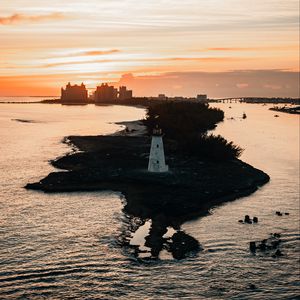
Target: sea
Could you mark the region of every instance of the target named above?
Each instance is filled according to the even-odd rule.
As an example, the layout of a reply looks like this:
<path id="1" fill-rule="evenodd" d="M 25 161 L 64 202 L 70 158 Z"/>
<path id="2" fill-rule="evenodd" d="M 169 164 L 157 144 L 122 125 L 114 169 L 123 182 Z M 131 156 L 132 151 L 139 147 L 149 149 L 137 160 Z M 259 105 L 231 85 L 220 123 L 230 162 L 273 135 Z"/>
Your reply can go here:
<path id="1" fill-rule="evenodd" d="M 299 263 L 300 249 L 299 216 L 299 116 L 285 113 L 270 111 L 270 105 L 237 103 L 214 103 L 210 105 L 224 110 L 225 118 L 212 133 L 221 135 L 244 149 L 241 159 L 270 175 L 271 181 L 251 195 L 213 208 L 207 216 L 183 224 L 183 230 L 198 240 L 204 250 L 183 260 L 176 260 L 162 252 L 159 260 L 138 260 L 118 245 L 117 240 L 121 232 L 126 230 L 125 217 L 122 209 L 126 200 L 120 193 L 110 191 L 61 193 L 48 194 L 24 189 L 26 183 L 38 181 L 51 172 L 57 171 L 49 162 L 53 159 L 75 150 L 63 142 L 64 137 L 71 135 L 95 135 L 110 134 L 124 128 L 116 122 L 142 119 L 146 113 L 144 109 L 125 106 L 65 106 L 57 104 L 9 104 L 1 103 L 0 111 L 0 299 L 300 299 Z M 272 251 L 251 253 L 248 242 L 268 239 L 272 233 L 279 233 L 282 241 L 279 247 L 284 256 L 274 257 Z M 44 99 L 36 98 L 0 98 L 0 102 L 28 102 Z M 258 217 L 258 224 L 245 224 L 237 222 L 246 215 Z M 135 239 L 143 239 L 143 231 Z M 276 211 L 282 212 L 282 216 L 276 215 Z"/>

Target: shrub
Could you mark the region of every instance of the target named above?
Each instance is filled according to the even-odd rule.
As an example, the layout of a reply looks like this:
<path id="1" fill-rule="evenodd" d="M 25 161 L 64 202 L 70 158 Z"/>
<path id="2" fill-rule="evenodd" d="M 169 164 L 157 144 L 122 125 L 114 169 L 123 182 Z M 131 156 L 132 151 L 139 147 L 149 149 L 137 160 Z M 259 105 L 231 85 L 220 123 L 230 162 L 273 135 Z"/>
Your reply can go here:
<path id="1" fill-rule="evenodd" d="M 227 160 L 239 157 L 243 150 L 239 147 L 228 141 L 221 136 L 207 135 L 207 131 L 215 128 L 217 123 L 223 121 L 224 117 L 224 113 L 222 110 L 215 108 L 210 108 L 208 104 L 188 102 L 166 102 L 168 101 L 155 104 L 151 104 L 148 109 L 144 122 L 147 127 L 150 134 L 157 124 L 162 129 L 168 139 L 175 140 L 178 146 L 176 150 L 189 154 L 205 158 L 217 160 Z"/>
<path id="2" fill-rule="evenodd" d="M 244 150 L 238 146 L 233 144 L 233 142 L 228 142 L 226 139 L 219 135 L 216 136 L 212 134 L 208 135 L 204 134 L 197 139 L 193 141 L 193 145 L 189 144 L 189 152 L 195 155 L 219 161 L 230 160 L 234 159 L 239 157 Z"/>

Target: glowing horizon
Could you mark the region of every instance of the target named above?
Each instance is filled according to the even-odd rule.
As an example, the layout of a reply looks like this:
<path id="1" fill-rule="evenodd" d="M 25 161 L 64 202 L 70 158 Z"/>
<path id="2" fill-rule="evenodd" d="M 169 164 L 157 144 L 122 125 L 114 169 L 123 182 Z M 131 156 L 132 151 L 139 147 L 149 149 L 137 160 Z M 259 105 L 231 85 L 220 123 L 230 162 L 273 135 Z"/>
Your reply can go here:
<path id="1" fill-rule="evenodd" d="M 214 82 L 216 91 L 221 83 L 218 75 L 229 76 L 233 80 L 228 84 L 232 87 L 225 92 L 234 96 L 239 92 L 258 96 L 275 95 L 297 97 L 299 93 L 299 19 L 298 0 L 274 0 L 243 2 L 236 0 L 220 1 L 188 0 L 183 2 L 178 0 L 151 1 L 123 0 L 98 1 L 92 0 L 86 3 L 76 0 L 66 4 L 56 0 L 51 1 L 51 6 L 36 0 L 3 0 L 0 18 L 0 34 L 2 42 L 0 46 L 0 95 L 58 95 L 61 87 L 68 82 L 77 83 L 84 82 L 89 89 L 103 82 L 124 82 L 123 74 L 133 74 L 131 81 L 127 78 L 126 83 L 133 88 L 137 87 L 138 95 L 150 95 L 160 90 L 168 94 L 194 95 L 198 87 L 189 83 L 200 77 L 203 82 L 199 85 L 199 93 L 214 93 L 211 80 L 213 76 L 217 77 Z M 150 82 L 156 82 L 158 78 L 168 84 L 165 88 L 158 85 L 156 89 L 149 88 Z M 251 71 L 251 80 L 247 76 L 235 79 L 231 74 L 244 74 Z M 255 79 L 261 83 L 260 88 L 250 91 Z M 210 85 L 209 89 L 205 89 L 205 84 Z M 261 75 L 270 74 L 269 78 Z M 174 77 L 172 82 L 170 74 Z M 216 94 L 224 92 L 220 90 Z"/>

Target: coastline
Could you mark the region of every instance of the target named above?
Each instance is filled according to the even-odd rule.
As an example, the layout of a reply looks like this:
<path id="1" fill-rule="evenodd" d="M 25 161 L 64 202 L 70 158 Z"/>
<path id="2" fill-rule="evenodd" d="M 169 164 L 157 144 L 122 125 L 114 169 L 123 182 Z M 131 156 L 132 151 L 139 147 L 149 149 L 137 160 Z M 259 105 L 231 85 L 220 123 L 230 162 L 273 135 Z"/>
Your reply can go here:
<path id="1" fill-rule="evenodd" d="M 146 135 L 147 131 L 145 126 L 143 124 L 142 120 L 139 120 L 135 121 L 124 121 L 113 123 L 117 125 L 121 125 L 125 128 L 123 129 L 114 133 L 110 135 L 112 136 L 141 136 Z"/>
<path id="2" fill-rule="evenodd" d="M 300 114 L 300 106 L 295 106 L 297 107 L 288 107 L 290 108 L 284 107 L 274 107 L 268 109 L 272 111 L 287 113 L 290 114 Z"/>
<path id="3" fill-rule="evenodd" d="M 165 150 L 167 157 L 167 162 L 170 167 L 170 172 L 158 174 L 149 173 L 147 169 L 148 155 L 150 147 L 150 139 L 146 134 L 146 129 L 139 120 L 131 122 L 120 122 L 116 124 L 126 126 L 123 130 L 107 136 L 69 136 L 64 141 L 80 151 L 68 154 L 51 162 L 53 166 L 64 171 L 51 173 L 39 182 L 27 184 L 25 188 L 43 191 L 47 193 L 112 190 L 122 193 L 126 200 L 124 208 L 124 213 L 143 222 L 152 219 L 152 225 L 149 235 L 146 239 L 147 246 L 151 249 L 152 257 L 157 257 L 161 249 L 167 247 L 174 257 L 180 259 L 185 257 L 189 251 L 199 251 L 200 247 L 198 242 L 180 230 L 181 225 L 186 221 L 206 215 L 215 206 L 249 195 L 270 180 L 269 175 L 237 159 L 225 162 L 200 161 L 194 158 L 176 154 L 172 149 L 172 143 L 165 141 Z M 169 226 L 176 229 L 178 234 L 173 236 L 171 243 L 163 238 Z M 120 246 L 129 246 L 128 233 L 120 235 Z M 138 257 L 139 252 L 136 248 L 135 252 Z M 128 228 L 132 228 L 132 224 L 128 224 Z"/>

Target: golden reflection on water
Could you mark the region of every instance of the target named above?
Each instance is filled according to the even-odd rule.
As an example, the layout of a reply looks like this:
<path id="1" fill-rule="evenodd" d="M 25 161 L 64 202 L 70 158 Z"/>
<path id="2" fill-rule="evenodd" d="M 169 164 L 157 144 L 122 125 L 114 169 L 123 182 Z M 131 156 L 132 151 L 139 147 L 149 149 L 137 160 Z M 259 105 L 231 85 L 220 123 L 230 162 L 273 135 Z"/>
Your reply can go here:
<path id="1" fill-rule="evenodd" d="M 198 256 L 177 262 L 162 253 L 160 261 L 141 264 L 117 246 L 117 238 L 124 226 L 124 217 L 122 211 L 121 195 L 109 192 L 93 193 L 47 194 L 25 190 L 21 187 L 28 182 L 37 180 L 54 170 L 47 162 L 71 149 L 60 142 L 64 136 L 77 134 L 86 135 L 106 134 L 116 130 L 120 127 L 109 122 L 138 119 L 144 116 L 144 110 L 126 107 L 97 107 L 93 106 L 73 107 L 54 105 L 0 105 L 0 171 L 0 298 L 9 298 L 90 299 L 146 299 L 202 299 L 270 299 L 295 298 L 299 292 L 298 284 L 299 228 L 299 117 L 281 113 L 279 118 L 274 118 L 274 112 L 269 111 L 265 105 L 231 104 L 215 104 L 226 111 L 225 121 L 217 126 L 216 131 L 245 149 L 241 159 L 269 173 L 271 182 L 252 195 L 214 209 L 212 215 L 183 225 L 186 232 L 199 240 L 205 249 Z M 252 255 L 248 249 L 249 240 L 266 238 L 270 232 L 282 232 L 284 258 L 276 260 L 267 255 Z M 256 226 L 237 223 L 246 214 L 260 218 Z M 274 214 L 275 210 L 289 211 L 291 216 L 278 217 Z M 33 120 L 34 124 L 17 122 L 11 119 Z M 250 282 L 259 287 L 255 290 L 249 289 Z M 241 119 L 243 112 L 247 113 L 247 119 Z"/>

